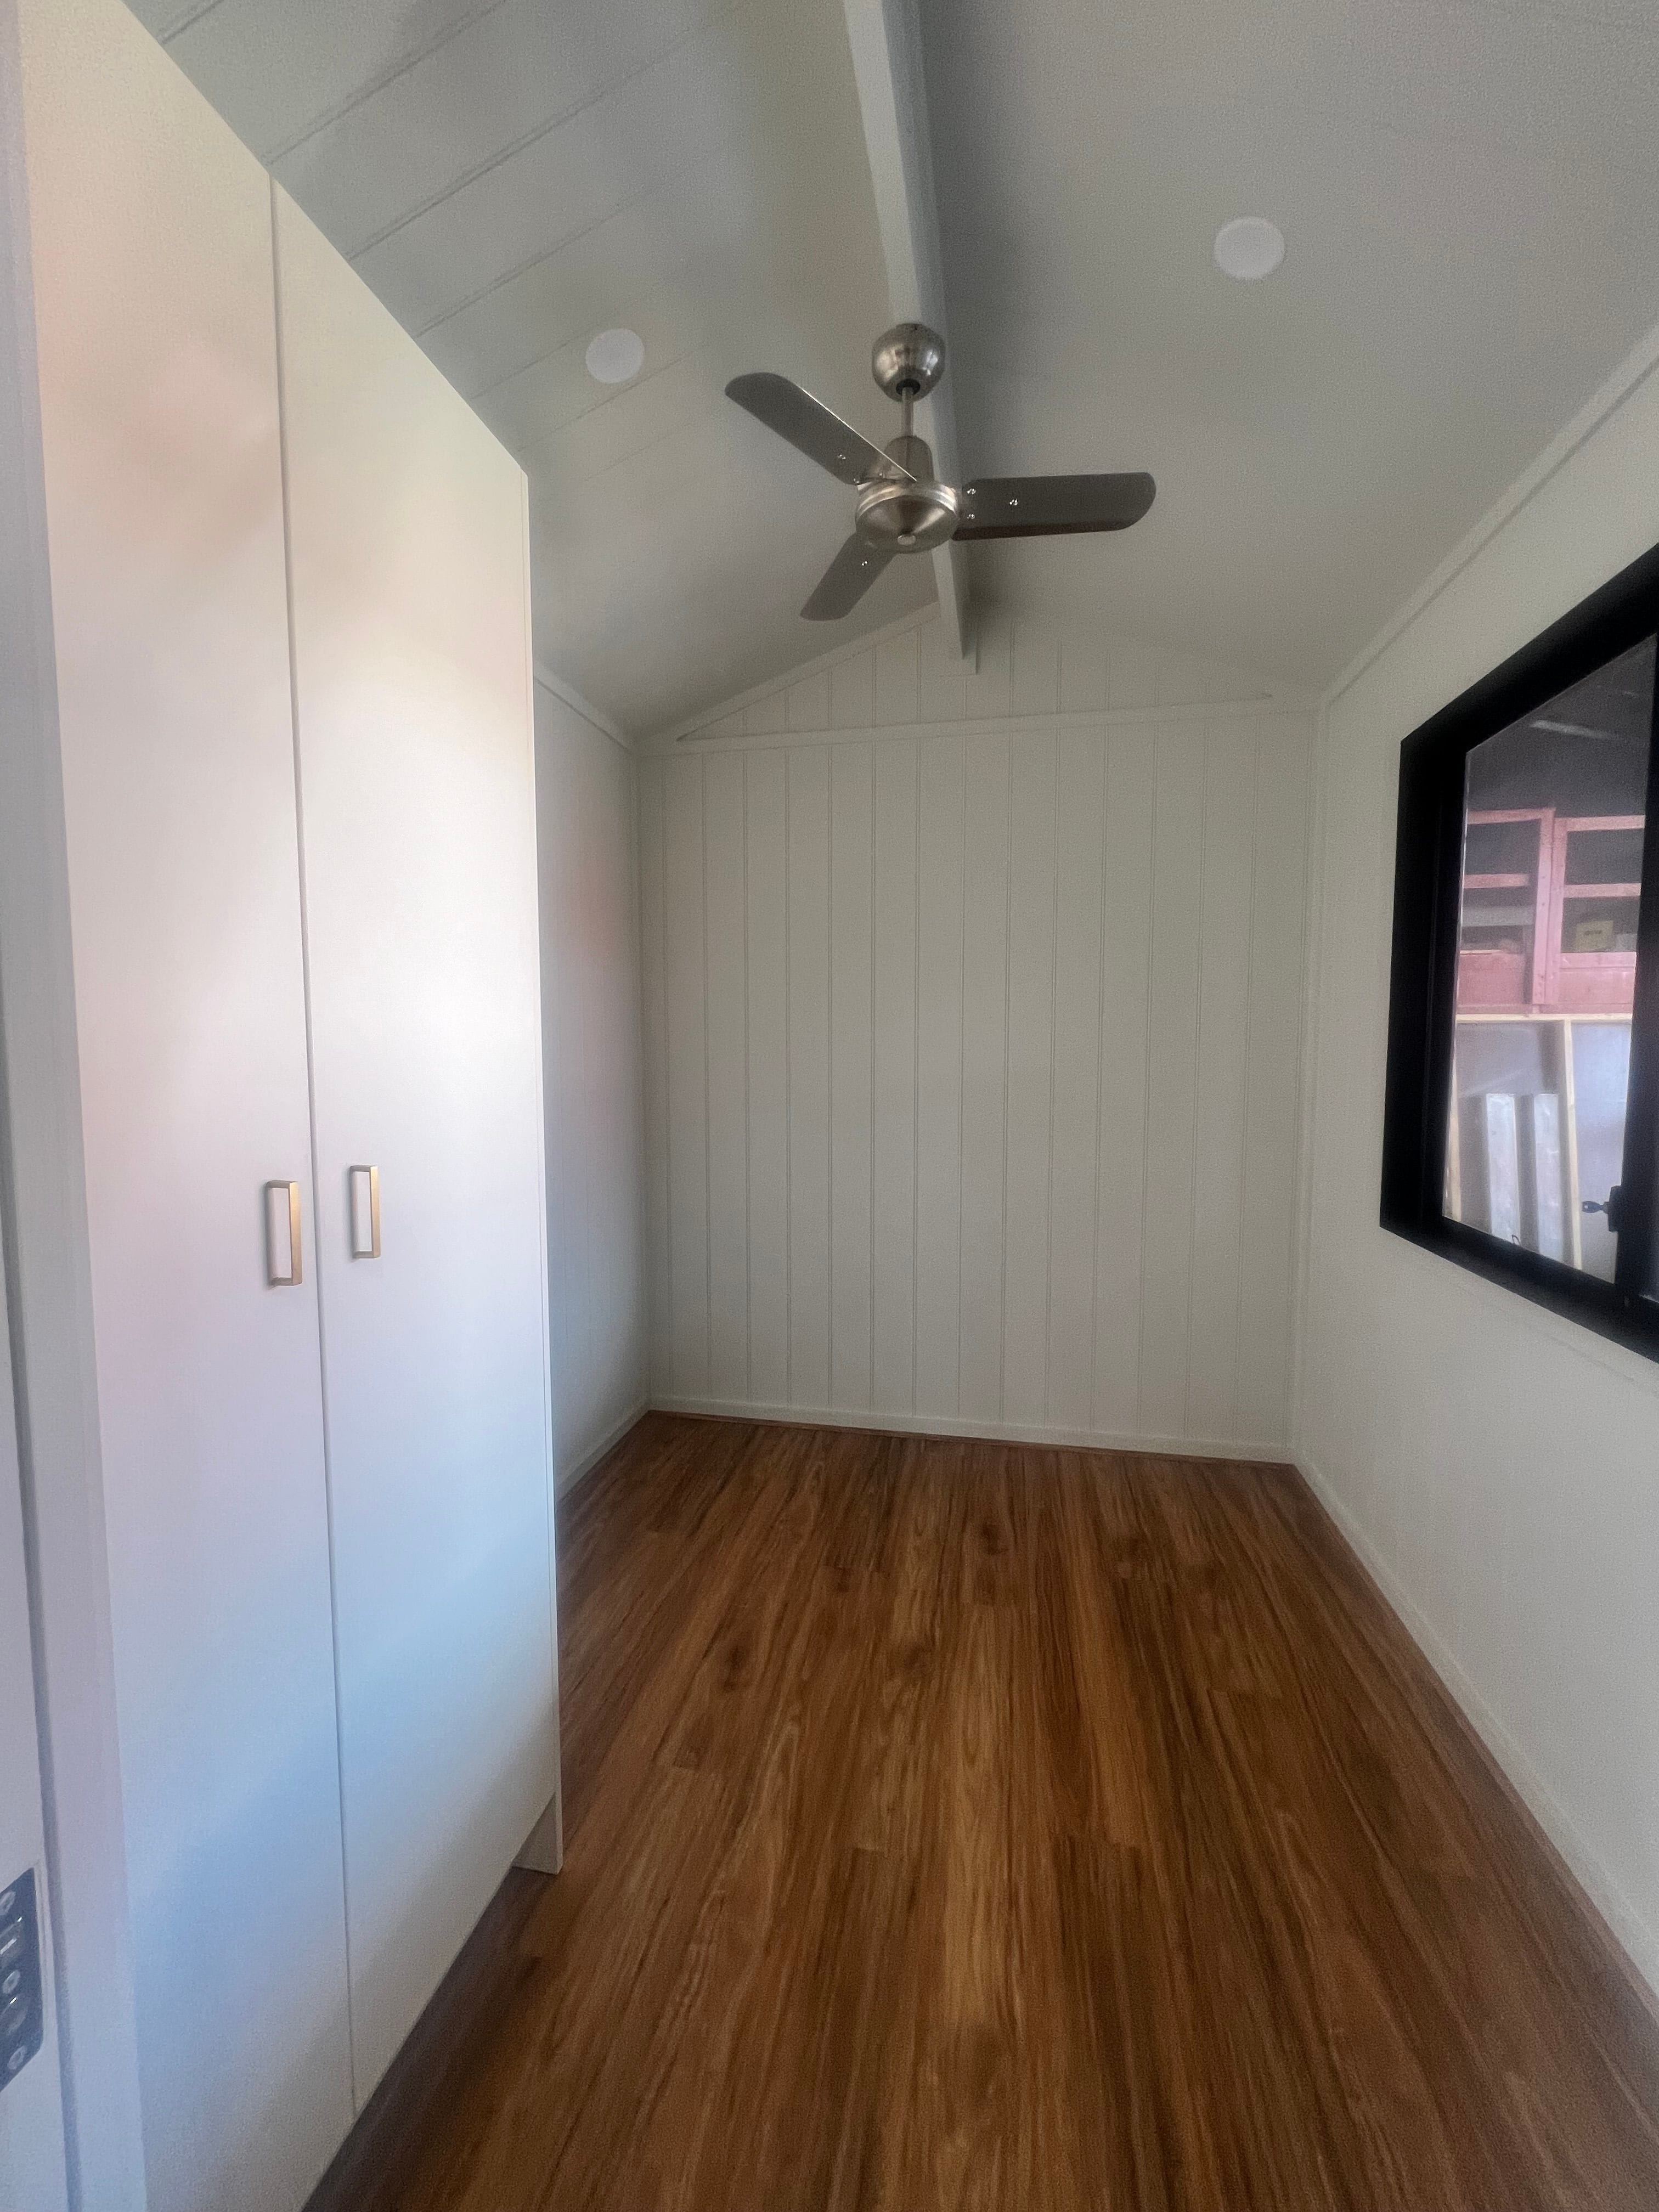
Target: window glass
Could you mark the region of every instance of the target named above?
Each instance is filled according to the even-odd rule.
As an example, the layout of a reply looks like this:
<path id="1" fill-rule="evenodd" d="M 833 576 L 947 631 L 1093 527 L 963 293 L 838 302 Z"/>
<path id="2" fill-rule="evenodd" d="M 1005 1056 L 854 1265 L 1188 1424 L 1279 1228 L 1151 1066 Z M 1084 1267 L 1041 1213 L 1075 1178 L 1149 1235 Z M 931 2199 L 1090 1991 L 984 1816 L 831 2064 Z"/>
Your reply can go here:
<path id="1" fill-rule="evenodd" d="M 1617 1256 L 1616 1195 L 1623 1157 L 1656 648 L 1650 637 L 1471 750 L 1467 759 L 1454 1070 L 1444 1197 L 1446 1214 L 1489 1235 L 1612 1281 Z"/>

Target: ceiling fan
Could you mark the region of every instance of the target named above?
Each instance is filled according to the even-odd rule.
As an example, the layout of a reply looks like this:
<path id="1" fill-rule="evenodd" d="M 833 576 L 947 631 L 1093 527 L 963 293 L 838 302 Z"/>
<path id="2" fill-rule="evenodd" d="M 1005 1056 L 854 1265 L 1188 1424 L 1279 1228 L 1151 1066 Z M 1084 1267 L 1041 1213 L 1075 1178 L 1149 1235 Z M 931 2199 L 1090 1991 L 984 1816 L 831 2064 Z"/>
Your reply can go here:
<path id="1" fill-rule="evenodd" d="M 950 539 L 971 540 L 1107 532 L 1127 528 L 1146 515 L 1156 495 L 1153 478 L 1145 472 L 980 478 L 959 489 L 937 481 L 930 447 L 912 431 L 914 404 L 937 385 L 945 366 L 943 338 L 922 324 L 906 321 L 884 332 L 872 349 L 872 370 L 877 385 L 902 409 L 901 434 L 879 449 L 789 378 L 770 372 L 745 373 L 726 385 L 726 395 L 766 426 L 858 493 L 854 529 L 800 611 L 807 620 L 834 620 L 847 615 L 896 555 L 931 550 Z"/>

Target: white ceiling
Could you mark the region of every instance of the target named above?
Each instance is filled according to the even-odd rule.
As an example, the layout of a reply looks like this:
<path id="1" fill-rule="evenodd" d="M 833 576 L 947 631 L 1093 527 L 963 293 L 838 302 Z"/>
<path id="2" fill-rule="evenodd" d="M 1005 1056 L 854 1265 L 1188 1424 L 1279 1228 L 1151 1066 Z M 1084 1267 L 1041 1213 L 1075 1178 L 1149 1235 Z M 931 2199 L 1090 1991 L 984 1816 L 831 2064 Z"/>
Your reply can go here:
<path id="1" fill-rule="evenodd" d="M 1334 675 L 1584 402 L 1659 313 L 1659 13 L 1654 0 L 921 0 L 964 468 L 986 472 L 1148 466 L 1159 497 L 1147 520 L 1121 538 L 975 548 L 973 586 L 1026 607 L 1059 598 L 1091 607 L 1109 626 L 1231 657 L 1295 681 Z M 1212 266 L 1212 237 L 1224 220 L 1247 212 L 1271 216 L 1289 240 L 1280 272 L 1261 284 L 1236 284 Z"/>
<path id="2" fill-rule="evenodd" d="M 1659 0 L 920 0 L 963 465 L 981 473 L 1150 466 L 1160 488 L 1152 516 L 1122 537 L 972 548 L 971 588 L 1021 611 L 1082 610 L 1106 626 L 1314 684 L 1335 672 L 1578 407 L 1659 313 Z M 726 377 L 745 367 L 785 369 L 878 437 L 888 410 L 867 378 L 867 350 L 889 300 L 841 0 L 139 0 L 140 14 L 532 472 L 538 654 L 630 729 L 660 728 L 932 599 L 931 564 L 896 562 L 848 623 L 804 628 L 796 611 L 848 527 L 848 495 L 722 398 Z M 1263 285 L 1233 284 L 1210 259 L 1218 224 L 1246 211 L 1272 216 L 1289 240 L 1284 268 Z M 615 322 L 643 333 L 647 365 L 635 385 L 607 392 L 585 374 L 586 339 Z"/>
<path id="3" fill-rule="evenodd" d="M 851 526 L 851 495 L 724 399 L 724 383 L 740 369 L 772 367 L 795 375 L 877 436 L 890 409 L 869 378 L 869 344 L 889 319 L 886 276 L 841 0 L 138 0 L 137 12 L 531 473 L 537 656 L 629 730 L 646 731 L 785 670 L 830 641 L 798 611 Z M 835 640 L 883 624 L 933 599 L 930 566 L 896 562 Z M 596 386 L 583 364 L 591 336 L 623 323 L 646 339 L 645 370 L 622 389 Z"/>

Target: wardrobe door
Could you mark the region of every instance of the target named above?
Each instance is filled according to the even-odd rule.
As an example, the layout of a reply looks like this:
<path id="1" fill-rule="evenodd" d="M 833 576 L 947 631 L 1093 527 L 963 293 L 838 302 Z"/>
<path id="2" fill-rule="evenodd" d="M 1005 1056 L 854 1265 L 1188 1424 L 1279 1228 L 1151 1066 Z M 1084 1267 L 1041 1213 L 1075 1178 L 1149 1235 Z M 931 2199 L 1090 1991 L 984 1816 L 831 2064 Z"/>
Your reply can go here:
<path id="1" fill-rule="evenodd" d="M 21 43 L 52 617 L 57 658 L 106 1534 L 150 2212 L 293 2212 L 349 2124 L 347 1995 L 324 1444 L 310 1214 L 310 1147 L 268 181 L 257 164 L 117 0 L 23 0 Z M 301 1267 L 289 1266 L 285 1203 L 267 1233 L 269 1182 L 300 1194 Z"/>
<path id="2" fill-rule="evenodd" d="M 367 2096 L 555 1792 L 557 1741 L 550 1535 L 536 871 L 525 481 L 520 471 L 323 238 L 279 191 L 276 236 L 328 1433 L 335 1561 L 343 1778 L 357 2096 Z"/>

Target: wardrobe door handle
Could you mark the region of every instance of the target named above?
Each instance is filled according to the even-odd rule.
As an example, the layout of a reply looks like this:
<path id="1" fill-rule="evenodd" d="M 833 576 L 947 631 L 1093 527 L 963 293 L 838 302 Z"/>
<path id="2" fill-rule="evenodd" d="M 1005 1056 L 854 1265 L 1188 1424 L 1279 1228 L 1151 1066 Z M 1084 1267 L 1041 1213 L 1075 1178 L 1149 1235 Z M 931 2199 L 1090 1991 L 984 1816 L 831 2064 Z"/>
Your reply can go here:
<path id="1" fill-rule="evenodd" d="M 270 1181 L 264 1186 L 268 1287 L 295 1286 L 302 1281 L 301 1186 L 297 1182 Z"/>
<path id="2" fill-rule="evenodd" d="M 349 1255 L 353 1259 L 378 1259 L 381 1254 L 380 1204 L 378 1166 L 356 1164 L 349 1169 Z"/>

